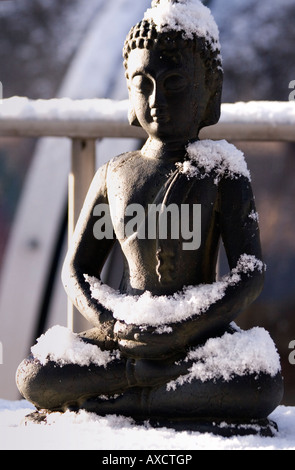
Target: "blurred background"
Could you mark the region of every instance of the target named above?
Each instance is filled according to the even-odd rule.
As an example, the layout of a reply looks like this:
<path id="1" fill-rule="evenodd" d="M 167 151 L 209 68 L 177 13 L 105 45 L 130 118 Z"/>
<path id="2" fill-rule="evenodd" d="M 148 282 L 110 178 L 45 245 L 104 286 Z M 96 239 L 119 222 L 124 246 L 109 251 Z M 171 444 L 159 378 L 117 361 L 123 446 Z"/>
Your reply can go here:
<path id="1" fill-rule="evenodd" d="M 0 80 L 3 85 L 3 97 L 24 96 L 33 99 L 47 99 L 57 97 L 126 99 L 127 95 L 122 64 L 121 51 L 125 36 L 132 25 L 138 21 L 150 4 L 150 0 L 53 0 L 0 0 Z M 264 260 L 268 266 L 264 290 L 259 298 L 236 322 L 242 327 L 263 326 L 269 331 L 280 353 L 285 384 L 284 405 L 295 405 L 295 366 L 289 363 L 289 343 L 295 339 L 295 223 L 294 212 L 295 190 L 295 144 L 273 142 L 253 143 L 236 142 L 237 147 L 244 151 L 252 177 L 252 181 L 259 217 Z M 294 41 L 295 0 L 211 0 L 204 3 L 210 7 L 219 27 L 224 69 L 223 102 L 231 102 L 256 100 L 287 101 L 290 93 L 289 84 L 295 77 Z M 21 211 L 31 214 L 32 220 L 26 215 L 26 224 L 33 227 L 35 210 L 21 209 L 28 191 L 36 191 L 32 196 L 36 207 L 41 204 L 42 195 L 37 196 L 36 178 L 42 194 L 49 185 L 55 195 L 60 191 L 60 201 L 66 201 L 68 161 L 60 155 L 67 149 L 68 143 L 57 140 L 0 138 L 0 285 L 5 283 L 8 269 L 11 273 L 11 250 L 22 230 L 19 220 Z M 62 214 L 49 220 L 51 211 L 43 210 L 44 220 L 38 220 L 41 226 L 52 225 L 59 238 L 50 254 L 50 291 L 47 284 L 40 309 L 41 318 L 29 318 L 27 327 L 31 332 L 31 345 L 35 338 L 53 323 L 66 324 L 66 297 L 60 290 L 60 264 L 64 255 L 65 221 L 63 203 Z M 10 349 L 4 345 L 4 364 L 0 366 L 0 398 L 15 399 L 17 395 L 14 384 L 15 363 L 10 360 Z M 15 346 L 23 333 L 18 328 L 18 312 L 5 311 L 0 314 L 0 341 Z M 23 308 L 22 288 L 26 288 L 28 296 L 33 295 L 36 285 L 23 287 L 17 262 L 22 263 L 22 250 L 14 260 L 15 278 L 14 289 L 11 293 L 19 306 L 19 316 L 26 315 Z M 98 165 L 136 144 L 119 140 L 115 143 L 102 142 L 98 152 Z M 26 237 L 26 256 L 34 256 L 42 247 L 37 229 Z M 58 292 L 53 299 L 48 293 L 52 293 L 54 283 Z M 56 157 L 58 165 L 53 169 L 51 157 Z M 5 315 L 14 327 L 6 328 Z M 10 377 L 2 373 L 6 367 L 10 368 Z M 52 197 L 46 195 L 48 205 Z M 40 167 L 45 152 L 46 157 Z M 48 298 L 51 304 L 49 313 Z"/>

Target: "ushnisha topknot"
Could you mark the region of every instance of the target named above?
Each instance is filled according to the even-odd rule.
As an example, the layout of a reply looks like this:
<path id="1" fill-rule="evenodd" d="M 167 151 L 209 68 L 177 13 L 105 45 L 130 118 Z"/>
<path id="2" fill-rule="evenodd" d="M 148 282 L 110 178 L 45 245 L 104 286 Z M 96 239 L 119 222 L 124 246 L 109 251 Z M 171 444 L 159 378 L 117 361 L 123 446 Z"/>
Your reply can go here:
<path id="1" fill-rule="evenodd" d="M 200 0 L 153 0 L 151 7 L 145 13 L 143 19 L 132 28 L 126 38 L 123 50 L 124 64 L 125 70 L 128 71 L 127 63 L 130 51 L 137 48 L 144 49 L 152 49 L 156 44 L 161 45 L 167 50 L 175 48 L 176 44 L 180 45 L 181 41 L 185 41 L 186 47 L 190 44 L 192 46 L 196 45 L 203 59 L 208 66 L 222 70 L 222 61 L 220 53 L 219 32 L 215 21 L 209 9 L 202 4 Z"/>
<path id="2" fill-rule="evenodd" d="M 172 30 L 181 31 L 184 38 L 191 39 L 195 36 L 203 37 L 210 42 L 211 40 L 213 48 L 220 48 L 219 39 L 219 30 L 209 8 L 204 5 L 200 0 L 153 0 L 150 8 L 144 13 L 144 19 L 152 21 L 156 26 L 157 31 L 165 31 Z"/>

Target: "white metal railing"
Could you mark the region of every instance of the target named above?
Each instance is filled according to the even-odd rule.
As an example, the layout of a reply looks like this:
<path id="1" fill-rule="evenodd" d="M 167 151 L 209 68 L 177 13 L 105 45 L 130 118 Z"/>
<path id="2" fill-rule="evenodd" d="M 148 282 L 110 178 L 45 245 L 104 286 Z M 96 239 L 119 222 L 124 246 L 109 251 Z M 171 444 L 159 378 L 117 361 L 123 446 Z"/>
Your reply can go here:
<path id="1" fill-rule="evenodd" d="M 68 196 L 68 227 L 69 239 L 72 234 L 87 191 L 96 169 L 95 141 L 104 137 L 145 139 L 147 135 L 141 128 L 130 126 L 127 119 L 128 109 L 128 101 L 118 101 L 98 99 L 84 100 L 58 99 L 33 101 L 26 98 L 14 97 L 3 100 L 0 106 L 0 136 L 21 137 L 67 137 L 72 139 L 71 166 L 69 175 Z M 229 141 L 276 141 L 295 142 L 295 102 L 262 102 L 255 102 L 228 104 L 222 104 L 221 119 L 217 125 L 203 129 L 200 134 L 200 138 L 209 138 L 215 140 L 225 139 Z M 73 316 L 72 307 L 70 303 L 68 314 L 68 326 L 72 328 Z"/>
<path id="2" fill-rule="evenodd" d="M 105 99 L 95 99 L 73 100 L 67 98 L 46 100 L 30 100 L 26 98 L 13 97 L 0 102 L 0 136 L 38 137 L 47 136 L 93 139 L 109 137 L 145 138 L 146 134 L 141 128 L 130 126 L 127 119 L 128 101 L 117 101 Z M 294 141 L 295 107 L 295 101 L 282 102 L 262 101 L 251 102 L 229 103 L 222 104 L 220 121 L 217 125 L 205 128 L 201 132 L 201 138 L 210 138 L 216 140 L 225 138 L 230 141 Z"/>

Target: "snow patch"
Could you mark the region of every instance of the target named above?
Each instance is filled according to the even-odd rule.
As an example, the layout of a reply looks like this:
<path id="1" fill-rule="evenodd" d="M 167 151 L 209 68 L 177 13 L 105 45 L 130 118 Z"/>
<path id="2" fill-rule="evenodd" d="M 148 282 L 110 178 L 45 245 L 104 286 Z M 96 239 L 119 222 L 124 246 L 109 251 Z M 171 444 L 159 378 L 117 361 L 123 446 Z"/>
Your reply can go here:
<path id="1" fill-rule="evenodd" d="M 110 99 L 100 99 L 96 98 L 90 99 L 83 99 L 57 98 L 46 100 L 41 99 L 35 100 L 31 100 L 25 97 L 14 96 L 3 100 L 0 111 L 0 118 L 10 119 L 37 120 L 80 120 L 102 119 L 113 120 L 126 121 L 129 101 L 125 100 L 118 101 Z"/>
<path id="2" fill-rule="evenodd" d="M 262 272 L 266 269 L 266 265 L 263 262 L 252 255 L 243 254 L 240 257 L 236 267 L 232 271 L 232 273 L 243 273 L 247 274 L 256 270 L 260 272 Z"/>
<path id="3" fill-rule="evenodd" d="M 242 151 L 238 150 L 234 145 L 229 143 L 225 140 L 218 141 L 208 140 L 202 140 L 189 144 L 187 147 L 187 151 L 189 159 L 179 165 L 181 172 L 187 175 L 188 178 L 195 177 L 199 177 L 203 178 L 209 175 L 214 169 L 215 177 L 214 183 L 217 185 L 221 178 L 226 177 L 233 179 L 244 176 L 251 182 L 251 177 Z"/>
<path id="4" fill-rule="evenodd" d="M 173 389 L 195 379 L 203 381 L 221 379 L 229 381 L 235 376 L 242 376 L 246 374 L 252 374 L 265 373 L 274 377 L 281 369 L 279 356 L 274 344 L 268 332 L 264 328 L 256 327 L 246 331 L 238 331 L 232 334 L 226 332 L 222 337 L 216 338 L 211 338 L 206 342 L 204 346 L 195 348 L 190 351 L 185 361 L 194 360 L 193 364 L 189 370 L 188 374 L 181 376 L 167 384 L 167 390 Z"/>
<path id="5" fill-rule="evenodd" d="M 250 122 L 259 124 L 266 123 L 271 124 L 275 126 L 281 124 L 295 125 L 295 101 L 288 101 L 284 102 L 276 101 L 250 101 L 248 102 L 223 103 L 221 107 L 221 115 L 220 122 L 225 123 L 229 122 L 248 123 Z"/>
<path id="6" fill-rule="evenodd" d="M 168 0 L 154 0 L 152 3 L 152 7 L 145 12 L 144 19 L 152 22 L 155 24 L 158 31 L 163 32 L 171 30 L 178 31 L 183 31 L 183 38 L 192 39 L 194 34 L 207 40 L 212 44 L 212 49 L 220 49 L 219 38 L 219 31 L 216 23 L 211 13 L 210 9 L 204 6 L 200 0 L 179 0 L 178 3 L 173 3 Z"/>
<path id="7" fill-rule="evenodd" d="M 173 329 L 170 327 L 163 325 L 165 326 L 159 326 L 155 331 L 156 334 L 168 334 L 173 333 Z"/>
<path id="8" fill-rule="evenodd" d="M 106 368 L 109 363 L 116 359 L 118 352 L 103 351 L 95 345 L 89 344 L 80 339 L 78 335 L 70 331 L 68 328 L 57 325 L 48 330 L 47 332 L 37 339 L 37 343 L 31 349 L 33 356 L 40 361 L 42 365 L 46 364 L 49 361 L 53 361 L 62 366 L 66 364 L 76 364 L 82 366 L 89 366 L 90 364 L 94 364 L 98 366 L 102 366 Z"/>
<path id="9" fill-rule="evenodd" d="M 199 315 L 207 311 L 210 306 L 224 297 L 227 287 L 236 284 L 240 281 L 240 273 L 244 273 L 249 274 L 255 270 L 262 272 L 264 265 L 261 261 L 250 255 L 244 254 L 240 258 L 236 266 L 229 275 L 223 277 L 222 279 L 211 284 L 204 284 L 197 286 L 189 286 L 184 288 L 182 292 L 178 292 L 171 296 L 153 296 L 148 290 L 139 296 L 132 296 L 123 294 L 104 284 L 96 278 L 84 274 L 85 279 L 89 284 L 92 297 L 98 301 L 106 308 L 112 311 L 115 318 L 128 324 L 141 325 L 147 325 L 157 327 L 183 321 L 195 315 Z"/>
<path id="10" fill-rule="evenodd" d="M 248 217 L 253 220 L 257 222 L 259 222 L 259 216 L 258 212 L 257 212 L 253 210 L 252 210 Z"/>

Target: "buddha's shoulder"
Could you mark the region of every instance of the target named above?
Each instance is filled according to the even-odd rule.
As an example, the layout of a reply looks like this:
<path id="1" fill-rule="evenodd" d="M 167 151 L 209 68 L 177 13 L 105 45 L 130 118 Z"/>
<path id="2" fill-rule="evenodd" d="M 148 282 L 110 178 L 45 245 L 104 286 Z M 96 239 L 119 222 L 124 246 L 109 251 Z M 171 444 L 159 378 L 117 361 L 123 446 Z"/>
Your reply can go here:
<path id="1" fill-rule="evenodd" d="M 110 177 L 111 179 L 115 172 L 116 173 L 125 172 L 131 169 L 132 162 L 139 160 L 140 151 L 132 151 L 130 152 L 123 153 L 117 156 L 112 158 L 98 168 L 96 172 L 95 177 L 96 182 L 104 180 L 105 184 Z"/>
<path id="2" fill-rule="evenodd" d="M 140 157 L 140 150 L 136 150 L 134 151 L 126 152 L 114 157 L 109 161 L 107 165 L 109 171 L 114 172 L 118 171 L 121 169 L 125 168 L 129 168 L 135 165 L 138 161 Z"/>

